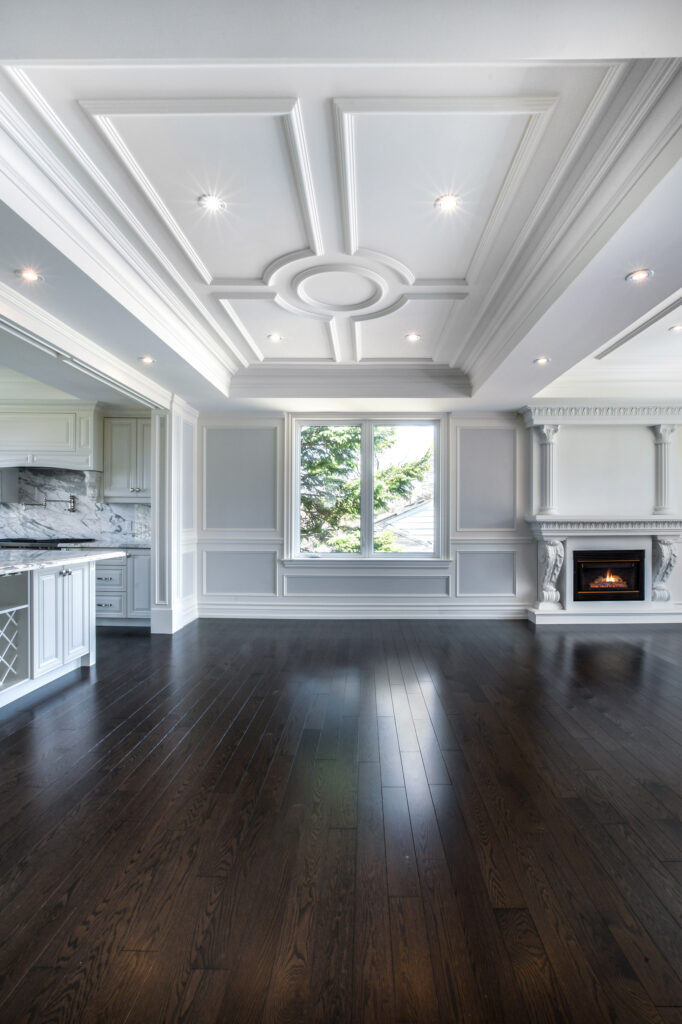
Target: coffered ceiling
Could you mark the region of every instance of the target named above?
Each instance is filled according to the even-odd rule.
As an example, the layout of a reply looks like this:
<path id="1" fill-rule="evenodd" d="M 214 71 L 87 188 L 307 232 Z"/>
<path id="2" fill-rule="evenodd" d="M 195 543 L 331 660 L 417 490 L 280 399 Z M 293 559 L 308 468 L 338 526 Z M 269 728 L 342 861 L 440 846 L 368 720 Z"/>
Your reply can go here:
<path id="1" fill-rule="evenodd" d="M 491 64 L 329 61 L 93 62 L 7 60 L 0 73 L 0 197 L 22 222 L 71 264 L 73 279 L 60 295 L 49 278 L 29 289 L 13 275 L 19 257 L 0 244 L 0 307 L 12 318 L 12 293 L 67 323 L 78 320 L 78 274 L 100 289 L 138 326 L 117 339 L 93 326 L 90 337 L 133 366 L 146 331 L 156 346 L 149 376 L 182 394 L 183 365 L 188 379 L 184 396 L 201 404 L 252 398 L 436 397 L 465 405 L 476 401 L 504 362 L 680 159 L 681 72 L 678 60 L 555 61 Z M 661 272 L 633 305 L 635 320 L 671 297 L 670 276 Z M 221 199 L 224 208 L 211 213 L 197 202 L 204 195 Z M 455 210 L 444 213 L 435 202 L 443 194 L 456 197 Z M 666 217 L 659 228 L 667 237 L 679 229 Z M 530 370 L 518 390 L 538 389 Z M 636 254 L 623 250 L 623 277 Z M 599 305 L 598 287 L 588 300 Z M 574 363 L 585 356 L 577 344 Z"/>

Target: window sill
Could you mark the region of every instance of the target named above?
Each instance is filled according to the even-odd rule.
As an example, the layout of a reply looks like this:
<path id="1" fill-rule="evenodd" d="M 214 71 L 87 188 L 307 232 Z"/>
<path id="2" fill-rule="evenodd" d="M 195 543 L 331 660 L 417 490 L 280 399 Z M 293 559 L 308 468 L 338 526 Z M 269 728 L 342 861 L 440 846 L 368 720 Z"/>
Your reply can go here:
<path id="1" fill-rule="evenodd" d="M 407 568 L 420 569 L 449 570 L 452 564 L 451 559 L 442 559 L 434 557 L 414 556 L 404 556 L 400 558 L 390 557 L 372 557 L 362 558 L 354 556 L 347 556 L 323 557 L 313 556 L 280 559 L 280 564 L 287 569 L 346 569 L 350 568 L 378 570 L 390 568 Z"/>

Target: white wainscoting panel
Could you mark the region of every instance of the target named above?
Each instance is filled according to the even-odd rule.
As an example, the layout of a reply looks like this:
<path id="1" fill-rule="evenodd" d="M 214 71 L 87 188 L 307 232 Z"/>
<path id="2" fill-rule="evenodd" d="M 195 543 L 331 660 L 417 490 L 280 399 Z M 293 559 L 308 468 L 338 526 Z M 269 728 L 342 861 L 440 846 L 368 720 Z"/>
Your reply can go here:
<path id="1" fill-rule="evenodd" d="M 459 427 L 457 433 L 458 440 L 456 457 L 457 489 L 457 530 L 514 530 L 516 523 L 516 430 L 511 427 Z"/>
<path id="2" fill-rule="evenodd" d="M 202 592 L 204 596 L 253 594 L 275 596 L 277 592 L 277 552 L 272 550 L 260 551 L 248 551 L 204 550 L 202 556 L 203 565 L 202 570 L 203 579 Z"/>
<path id="3" fill-rule="evenodd" d="M 384 575 L 363 575 L 356 572 L 343 575 L 285 575 L 285 596 L 325 596 L 332 597 L 347 596 L 443 597 L 449 596 L 450 576 Z"/>
<path id="4" fill-rule="evenodd" d="M 467 550 L 457 552 L 456 569 L 456 597 L 492 597 L 515 596 L 517 591 L 516 570 L 516 551 Z"/>
<path id="5" fill-rule="evenodd" d="M 208 530 L 278 530 L 278 443 L 279 433 L 276 425 L 247 427 L 237 426 L 204 426 L 204 496 L 203 529 Z"/>

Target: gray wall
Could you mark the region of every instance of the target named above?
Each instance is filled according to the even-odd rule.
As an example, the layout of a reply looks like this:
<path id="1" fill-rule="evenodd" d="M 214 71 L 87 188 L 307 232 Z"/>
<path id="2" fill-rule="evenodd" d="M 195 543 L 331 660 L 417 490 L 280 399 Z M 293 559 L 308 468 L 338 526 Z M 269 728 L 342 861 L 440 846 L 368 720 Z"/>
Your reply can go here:
<path id="1" fill-rule="evenodd" d="M 317 560 L 285 561 L 290 487 L 289 454 L 284 443 L 290 428 L 285 415 L 234 420 L 200 420 L 199 529 L 199 611 L 202 615 L 372 617 L 524 616 L 536 593 L 536 548 L 523 517 L 529 510 L 529 434 L 516 415 L 443 421 L 446 469 L 441 483 L 447 515 L 443 559 L 374 562 Z"/>

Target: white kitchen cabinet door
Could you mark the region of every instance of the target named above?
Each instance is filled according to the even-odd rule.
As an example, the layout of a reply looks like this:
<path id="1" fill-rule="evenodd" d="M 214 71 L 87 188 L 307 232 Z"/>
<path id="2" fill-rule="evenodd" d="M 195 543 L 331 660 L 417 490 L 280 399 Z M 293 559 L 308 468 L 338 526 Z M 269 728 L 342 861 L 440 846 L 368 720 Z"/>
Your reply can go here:
<path id="1" fill-rule="evenodd" d="M 136 487 L 138 488 L 137 497 L 150 499 L 151 495 L 151 419 L 138 419 L 137 424 L 137 437 L 136 441 L 137 461 L 137 474 Z"/>
<path id="2" fill-rule="evenodd" d="M 130 552 L 127 567 L 127 615 L 131 618 L 149 618 L 151 611 L 151 556 L 149 552 L 140 553 Z"/>
<path id="3" fill-rule="evenodd" d="M 63 579 L 60 569 L 54 568 L 34 571 L 33 576 L 32 623 L 33 627 L 33 663 L 32 676 L 37 677 L 63 664 Z"/>
<path id="4" fill-rule="evenodd" d="M 62 578 L 63 584 L 63 624 L 64 636 L 63 659 L 65 663 L 89 653 L 90 639 L 89 564 L 71 566 Z"/>
<path id="5" fill-rule="evenodd" d="M 104 472 L 103 489 L 105 498 L 115 498 L 131 500 L 134 496 L 137 483 L 137 420 L 133 418 L 104 418 Z"/>

